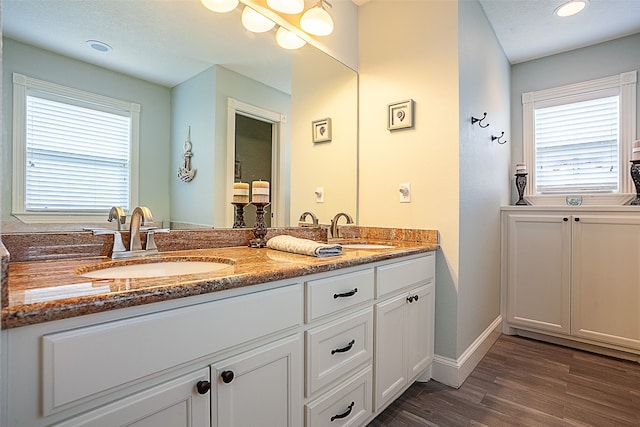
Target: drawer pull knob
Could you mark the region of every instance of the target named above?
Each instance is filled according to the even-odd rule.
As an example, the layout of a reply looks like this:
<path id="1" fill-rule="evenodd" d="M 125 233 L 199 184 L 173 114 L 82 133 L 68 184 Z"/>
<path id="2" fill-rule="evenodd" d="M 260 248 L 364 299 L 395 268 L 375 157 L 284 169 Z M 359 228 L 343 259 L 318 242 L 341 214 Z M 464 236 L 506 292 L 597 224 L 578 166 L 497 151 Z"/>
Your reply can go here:
<path id="1" fill-rule="evenodd" d="M 414 299 L 414 296 L 410 296 L 405 299 L 410 303 L 412 303 Z"/>
<path id="2" fill-rule="evenodd" d="M 347 292 L 338 294 L 334 294 L 334 299 L 345 297 L 350 297 L 354 295 L 359 291 L 357 290 L 359 289 L 355 288 L 351 291 Z"/>
<path id="3" fill-rule="evenodd" d="M 234 377 L 234 375 L 233 371 L 229 371 L 223 371 L 221 374 L 222 381 L 227 384 L 233 381 Z"/>
<path id="4" fill-rule="evenodd" d="M 410 303 L 414 302 L 419 300 L 419 296 L 417 295 L 413 295 L 406 298 L 406 300 Z"/>
<path id="5" fill-rule="evenodd" d="M 333 355 L 336 353 L 343 353 L 348 351 L 351 350 L 351 349 L 355 343 L 355 339 L 353 340 L 351 340 L 345 347 L 337 349 L 332 350 L 331 353 Z"/>
<path id="6" fill-rule="evenodd" d="M 581 219 L 577 217 L 575 218 L 574 219 L 575 222 L 579 222 L 580 220 Z"/>
<path id="7" fill-rule="evenodd" d="M 202 395 L 207 393 L 210 389 L 212 384 L 208 381 L 203 381 L 205 380 L 201 381 L 198 381 L 196 385 L 196 386 L 198 393 Z"/>
<path id="8" fill-rule="evenodd" d="M 335 415 L 331 417 L 331 422 L 332 422 L 337 419 L 340 419 L 348 417 L 350 415 L 355 404 L 356 403 L 352 401 L 348 408 L 344 413 Z"/>
<path id="9" fill-rule="evenodd" d="M 568 221 L 568 218 L 567 217 L 563 217 L 563 221 L 566 222 Z"/>

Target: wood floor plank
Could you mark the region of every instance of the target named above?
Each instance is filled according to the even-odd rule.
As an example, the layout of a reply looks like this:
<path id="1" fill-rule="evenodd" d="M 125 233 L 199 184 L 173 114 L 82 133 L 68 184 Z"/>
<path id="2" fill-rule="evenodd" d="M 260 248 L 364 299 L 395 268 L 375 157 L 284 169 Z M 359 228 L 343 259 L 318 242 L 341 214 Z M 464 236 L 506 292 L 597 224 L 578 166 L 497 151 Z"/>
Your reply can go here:
<path id="1" fill-rule="evenodd" d="M 543 427 L 568 426 L 595 427 L 640 426 L 640 364 L 521 337 L 502 335 L 459 389 L 455 389 L 433 381 L 414 384 L 367 427 L 423 427 L 446 427 L 469 426 L 509 427 L 520 426 Z"/>

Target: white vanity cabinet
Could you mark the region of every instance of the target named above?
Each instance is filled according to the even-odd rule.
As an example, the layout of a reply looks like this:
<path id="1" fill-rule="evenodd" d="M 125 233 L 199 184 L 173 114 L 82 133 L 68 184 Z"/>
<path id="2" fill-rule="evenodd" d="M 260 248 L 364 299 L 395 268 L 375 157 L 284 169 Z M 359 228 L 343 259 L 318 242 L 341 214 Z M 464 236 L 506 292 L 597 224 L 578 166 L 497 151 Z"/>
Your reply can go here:
<path id="1" fill-rule="evenodd" d="M 277 283 L 273 288 L 225 298 L 223 293 L 207 295 L 222 299 L 211 301 L 194 298 L 189 305 L 177 307 L 179 300 L 126 309 L 127 318 L 114 318 L 116 312 L 75 318 L 3 331 L 3 348 L 7 350 L 3 393 L 6 397 L 5 425 L 31 427 L 55 425 L 155 426 L 170 427 L 183 426 L 204 427 L 215 426 L 243 425 L 248 407 L 256 416 L 275 415 L 280 418 L 272 424 L 260 424 L 279 426 L 300 426 L 302 421 L 301 401 L 302 351 L 302 285 L 293 283 Z M 235 378 L 229 385 L 222 381 L 222 372 L 234 370 Z M 277 406 L 265 408 L 268 399 Z"/>
<path id="2" fill-rule="evenodd" d="M 554 335 L 584 342 L 627 351 L 640 351 L 640 211 L 614 212 L 557 210 L 559 211 L 503 212 L 503 288 L 507 327 Z"/>
<path id="3" fill-rule="evenodd" d="M 389 403 L 431 365 L 434 355 L 435 277 L 435 255 L 419 258 L 379 267 L 376 272 L 376 288 L 379 296 L 375 308 L 376 343 L 375 348 L 375 411 L 382 409 Z"/>

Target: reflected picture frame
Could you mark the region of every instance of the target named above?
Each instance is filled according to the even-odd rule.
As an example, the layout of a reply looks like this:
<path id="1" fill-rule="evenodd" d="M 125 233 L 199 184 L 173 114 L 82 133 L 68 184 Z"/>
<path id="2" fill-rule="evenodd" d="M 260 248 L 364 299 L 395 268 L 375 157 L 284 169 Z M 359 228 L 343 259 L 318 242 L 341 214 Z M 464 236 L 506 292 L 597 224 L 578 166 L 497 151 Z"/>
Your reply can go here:
<path id="1" fill-rule="evenodd" d="M 321 119 L 312 121 L 312 141 L 315 143 L 326 142 L 330 142 L 332 139 L 332 127 L 331 118 L 325 118 Z"/>
<path id="2" fill-rule="evenodd" d="M 414 126 L 414 102 L 412 98 L 405 100 L 388 104 L 388 118 L 387 129 L 390 131 L 402 129 L 413 128 Z"/>

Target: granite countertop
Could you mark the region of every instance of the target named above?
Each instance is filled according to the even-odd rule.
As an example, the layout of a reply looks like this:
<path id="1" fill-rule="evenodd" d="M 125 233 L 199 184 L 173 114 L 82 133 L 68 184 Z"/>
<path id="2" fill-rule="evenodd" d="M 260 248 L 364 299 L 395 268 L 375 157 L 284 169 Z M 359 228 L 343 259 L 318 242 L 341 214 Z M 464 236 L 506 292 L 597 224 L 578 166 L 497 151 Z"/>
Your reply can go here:
<path id="1" fill-rule="evenodd" d="M 227 267 L 212 272 L 165 277 L 130 279 L 93 279 L 80 275 L 84 271 L 132 262 L 119 260 L 115 261 L 106 256 L 91 256 L 56 259 L 12 261 L 8 265 L 8 275 L 3 282 L 2 328 L 6 329 L 156 302 L 226 290 L 356 266 L 378 261 L 438 250 L 437 232 L 430 231 L 428 237 L 409 242 L 401 237 L 386 235 L 384 241 L 378 233 L 376 243 L 389 243 L 393 248 L 371 249 L 343 249 L 342 255 L 322 258 L 295 254 L 264 248 L 258 249 L 241 246 L 163 251 L 161 245 L 161 257 L 176 260 L 211 260 L 227 263 Z M 350 242 L 356 242 L 364 237 L 370 242 L 372 236 L 351 236 Z"/>

